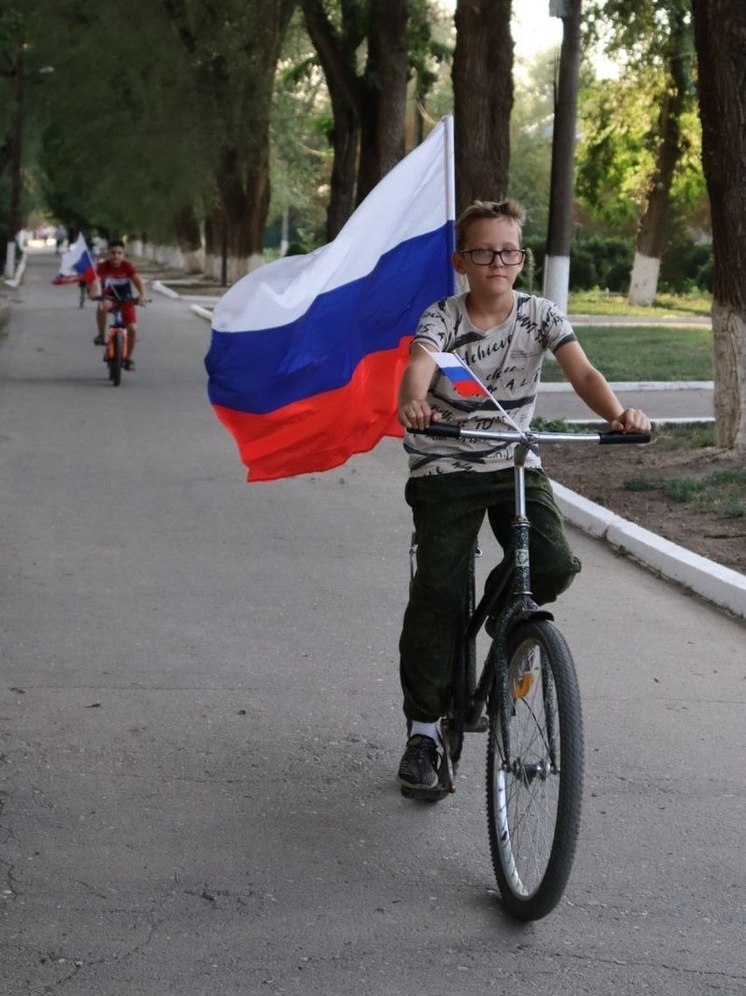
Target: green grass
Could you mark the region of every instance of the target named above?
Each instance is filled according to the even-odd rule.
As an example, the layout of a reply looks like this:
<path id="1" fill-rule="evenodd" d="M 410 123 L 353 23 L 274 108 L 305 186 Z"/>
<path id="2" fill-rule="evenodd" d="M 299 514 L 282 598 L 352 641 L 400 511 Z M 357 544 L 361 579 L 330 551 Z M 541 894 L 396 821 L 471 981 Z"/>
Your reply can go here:
<path id="1" fill-rule="evenodd" d="M 649 476 L 639 476 L 626 480 L 623 485 L 625 490 L 639 492 L 660 491 L 671 500 L 690 505 L 697 511 L 713 515 L 720 518 L 738 518 L 746 516 L 746 466 L 715 470 L 703 477 L 682 476 L 675 478 L 662 478 L 653 474 Z M 667 427 L 656 432 L 656 446 L 668 450 L 696 449 L 713 447 L 715 430 L 712 425 L 694 427 L 681 425 Z"/>
<path id="2" fill-rule="evenodd" d="M 667 497 L 673 501 L 692 505 L 697 511 L 723 518 L 733 518 L 746 516 L 746 468 L 732 468 L 714 471 L 703 478 L 684 477 L 675 479 L 647 478 L 635 477 L 624 482 L 625 491 L 652 491 L 659 490 Z"/>
<path id="3" fill-rule="evenodd" d="M 624 316 L 680 318 L 685 319 L 695 317 L 710 317 L 712 300 L 710 296 L 694 295 L 681 296 L 661 294 L 656 297 L 653 306 L 631 306 L 623 295 L 612 295 L 605 291 L 594 290 L 570 293 L 568 310 L 569 314 L 580 314 L 598 316 Z"/>
<path id="4" fill-rule="evenodd" d="M 713 423 L 699 425 L 669 425 L 656 430 L 656 438 L 658 446 L 671 451 L 684 450 L 693 450 L 715 447 L 715 428 Z"/>
<path id="5" fill-rule="evenodd" d="M 707 381 L 712 380 L 711 333 L 710 328 L 673 328 L 662 326 L 575 326 L 576 335 L 592 363 L 611 381 L 674 381 L 678 380 Z M 543 367 L 542 379 L 547 382 L 558 382 L 564 379 L 560 366 L 548 361 Z"/>

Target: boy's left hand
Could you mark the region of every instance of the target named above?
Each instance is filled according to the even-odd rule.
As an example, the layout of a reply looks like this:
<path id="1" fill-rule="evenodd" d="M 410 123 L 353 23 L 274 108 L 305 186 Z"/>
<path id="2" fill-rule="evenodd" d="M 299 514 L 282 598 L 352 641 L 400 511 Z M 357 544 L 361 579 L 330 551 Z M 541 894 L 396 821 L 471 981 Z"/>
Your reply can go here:
<path id="1" fill-rule="evenodd" d="M 627 408 L 615 419 L 610 422 L 610 428 L 614 431 L 628 433 L 647 433 L 651 431 L 651 423 L 649 418 L 643 411 L 633 408 Z"/>

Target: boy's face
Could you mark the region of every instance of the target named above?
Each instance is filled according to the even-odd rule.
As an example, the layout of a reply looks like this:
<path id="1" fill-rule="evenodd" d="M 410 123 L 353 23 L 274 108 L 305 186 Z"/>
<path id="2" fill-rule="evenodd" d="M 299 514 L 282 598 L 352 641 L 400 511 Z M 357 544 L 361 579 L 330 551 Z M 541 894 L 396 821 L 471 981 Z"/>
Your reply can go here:
<path id="1" fill-rule="evenodd" d="M 474 262 L 470 254 L 464 250 L 484 249 L 493 250 L 513 250 L 520 249 L 520 228 L 516 222 L 507 218 L 476 219 L 467 227 L 464 243 L 460 250 L 453 254 L 452 260 L 455 270 L 467 277 L 471 292 L 483 296 L 497 297 L 511 290 L 524 264 L 523 258 L 518 264 L 504 264 L 497 255 L 489 265 L 480 265 Z"/>
<path id="2" fill-rule="evenodd" d="M 124 259 L 125 253 L 123 248 L 119 246 L 112 246 L 107 249 L 107 257 L 109 262 L 113 267 L 117 267 L 121 265 Z"/>

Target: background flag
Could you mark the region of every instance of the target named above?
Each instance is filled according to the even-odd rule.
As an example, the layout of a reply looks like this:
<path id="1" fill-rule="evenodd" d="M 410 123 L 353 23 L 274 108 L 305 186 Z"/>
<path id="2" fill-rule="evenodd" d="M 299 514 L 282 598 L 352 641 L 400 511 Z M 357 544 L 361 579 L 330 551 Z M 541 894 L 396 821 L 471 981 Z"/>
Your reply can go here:
<path id="1" fill-rule="evenodd" d="M 61 284 L 80 281 L 87 283 L 93 282 L 95 278 L 95 264 L 82 233 L 80 233 L 75 241 L 61 257 L 59 274 L 52 280 L 52 284 Z"/>
<path id="2" fill-rule="evenodd" d="M 384 435 L 402 435 L 396 417 L 397 384 L 407 359 L 409 342 L 422 313 L 430 303 L 454 292 L 452 261 L 454 219 L 452 121 L 449 115 L 436 126 L 425 141 L 388 173 L 357 209 L 334 241 L 308 255 L 287 257 L 261 267 L 238 281 L 219 301 L 214 311 L 211 345 L 205 361 L 209 377 L 208 394 L 219 419 L 233 435 L 252 482 L 329 469 L 344 463 L 352 454 L 370 450 Z"/>

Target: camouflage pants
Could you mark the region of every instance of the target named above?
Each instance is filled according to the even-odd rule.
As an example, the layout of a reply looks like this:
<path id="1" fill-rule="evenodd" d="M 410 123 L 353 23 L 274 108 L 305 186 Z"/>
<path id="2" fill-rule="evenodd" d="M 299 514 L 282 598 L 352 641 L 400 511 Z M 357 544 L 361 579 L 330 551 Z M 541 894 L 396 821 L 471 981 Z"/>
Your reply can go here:
<path id="1" fill-rule="evenodd" d="M 417 569 L 404 619 L 400 642 L 400 673 L 404 699 L 404 711 L 407 719 L 429 722 L 439 719 L 447 706 L 451 664 L 464 623 L 464 600 L 471 554 L 486 513 L 496 539 L 504 551 L 510 545 L 515 502 L 513 470 L 492 472 L 459 472 L 408 480 L 404 497 L 412 508 L 417 541 Z M 562 518 L 547 478 L 541 469 L 526 470 L 526 508 L 531 527 L 529 534 L 533 597 L 540 605 L 552 601 L 569 586 L 582 564 L 571 552 L 563 529 Z"/>

